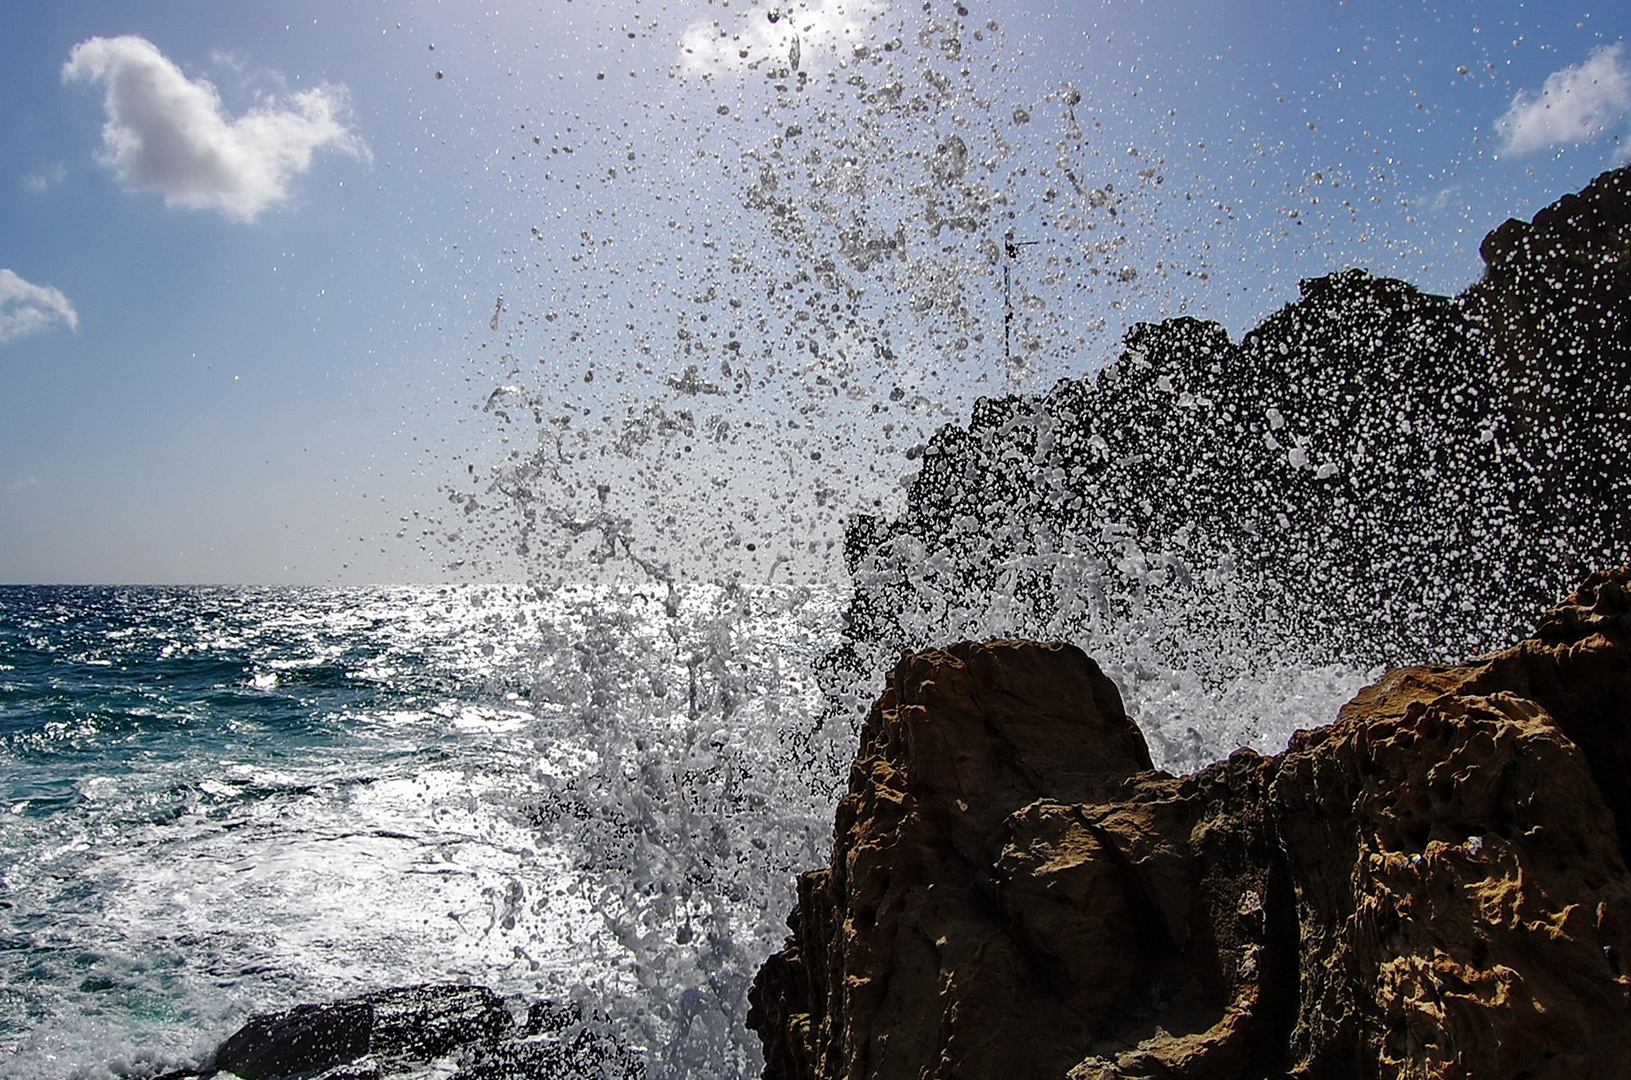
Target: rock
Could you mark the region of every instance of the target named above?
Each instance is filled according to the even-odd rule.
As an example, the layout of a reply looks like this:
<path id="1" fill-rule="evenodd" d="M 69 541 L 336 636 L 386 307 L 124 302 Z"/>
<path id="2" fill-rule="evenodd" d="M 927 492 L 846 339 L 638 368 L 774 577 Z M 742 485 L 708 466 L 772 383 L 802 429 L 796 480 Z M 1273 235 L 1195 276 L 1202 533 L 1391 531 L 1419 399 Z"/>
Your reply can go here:
<path id="1" fill-rule="evenodd" d="M 534 1078 L 560 1080 L 643 1080 L 646 1074 L 644 1053 L 622 1045 L 608 1033 L 603 1017 L 587 1016 L 575 1002 L 562 1004 L 545 1001 L 531 1005 L 521 1037 L 484 1047 L 468 1059 L 453 1080 L 530 1080 Z"/>
<path id="2" fill-rule="evenodd" d="M 990 871 L 1002 844 L 1004 822 L 1014 810 L 1054 791 L 1084 799 L 1152 766 L 1142 738 L 1123 712 L 1115 687 L 1078 649 L 1018 643 L 998 643 L 922 653 L 903 661 L 862 732 L 862 750 L 851 775 L 849 794 L 840 802 L 833 869 L 800 878 L 794 952 L 772 960 L 765 973 L 787 987 L 779 1002 L 756 987 L 749 1024 L 764 1033 L 768 1007 L 778 1027 L 817 1023 L 806 1041 L 767 1041 L 767 1076 L 837 1076 L 838 1063 L 860 1057 L 872 1071 L 903 1075 L 930 1056 L 946 1011 L 989 1012 L 1014 993 L 1023 965 L 1018 943 L 1005 937 L 990 905 Z M 978 956 L 983 978 L 956 986 L 944 1009 L 925 1009 L 936 997 L 943 970 L 970 967 Z M 1051 1017 L 1036 1014 L 1037 1033 L 1045 1029 Z"/>
<path id="3" fill-rule="evenodd" d="M 369 1053 L 374 1008 L 361 999 L 324 1004 L 301 1005 L 285 1012 L 255 1016 L 221 1045 L 215 1056 L 216 1068 L 247 1080 L 269 1080 L 317 1073 L 330 1067 L 355 1060 Z"/>
<path id="4" fill-rule="evenodd" d="M 366 995 L 363 999 L 373 1007 L 374 1020 L 369 1053 L 377 1057 L 430 1060 L 472 1043 L 492 1041 L 506 1034 L 515 1024 L 501 998 L 483 986 L 427 985 L 387 990 Z"/>
<path id="5" fill-rule="evenodd" d="M 787 947 L 764 964 L 751 995 L 750 1024 L 764 1040 L 767 1079 L 1011 1078 L 1243 1080 L 1260 1077 L 1631 1077 L 1631 882 L 1625 840 L 1631 829 L 1631 568 L 1593 576 L 1519 645 L 1460 665 L 1394 669 L 1358 695 L 1329 727 L 1300 734 L 1274 759 L 1245 751 L 1186 778 L 1154 771 L 1111 683 L 1074 647 L 998 642 L 905 655 L 869 718 L 837 819 L 832 866 L 801 877 Z"/>
<path id="6" fill-rule="evenodd" d="M 1534 611 L 1567 590 L 1590 566 L 1617 564 L 1631 547 L 1631 415 L 1623 405 L 1631 389 L 1631 166 L 1610 172 L 1526 221 L 1507 222 L 1485 240 L 1486 275 L 1459 297 L 1442 297 L 1355 268 L 1301 283 L 1300 296 L 1235 342 L 1221 325 L 1183 317 L 1132 328 L 1117 361 L 1096 375 L 1060 381 L 1046 396 L 981 399 L 965 426 L 947 425 L 929 443 L 898 520 L 863 517 L 851 524 L 845 549 L 856 584 L 843 647 L 832 657 L 838 676 L 868 680 L 900 653 L 950 632 L 1084 638 L 1102 623 L 1125 625 L 1140 603 L 1186 612 L 1196 640 L 1159 640 L 1155 650 L 1197 670 L 1287 651 L 1348 663 L 1447 662 L 1516 638 Z M 1244 646 L 1212 650 L 1213 636 Z"/>
<path id="7" fill-rule="evenodd" d="M 398 1075 L 421 1075 L 425 1067 L 441 1062 L 437 1075 L 462 1080 L 588 1080 L 637 1080 L 644 1075 L 644 1054 L 618 1043 L 604 1017 L 586 1014 L 576 1004 L 535 1003 L 519 1031 L 502 998 L 483 986 L 435 984 L 388 989 L 326 1004 L 304 1004 L 283 1012 L 256 1016 L 223 1043 L 214 1056 L 214 1070 L 249 1080 L 369 1080 Z M 176 1073 L 174 1079 L 200 1074 Z"/>

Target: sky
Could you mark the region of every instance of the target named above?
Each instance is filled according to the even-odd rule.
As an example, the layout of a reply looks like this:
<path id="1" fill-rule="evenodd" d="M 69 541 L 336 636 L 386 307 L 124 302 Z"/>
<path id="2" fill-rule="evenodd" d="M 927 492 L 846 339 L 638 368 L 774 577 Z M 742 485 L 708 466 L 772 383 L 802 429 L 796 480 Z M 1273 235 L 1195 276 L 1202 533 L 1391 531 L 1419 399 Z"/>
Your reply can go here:
<path id="1" fill-rule="evenodd" d="M 1617 3 L 1221 2 L 1217 4 L 838 0 L 259 3 L 64 0 L 0 6 L 0 583 L 419 583 L 530 572 L 600 548 L 662 563 L 705 549 L 704 563 L 830 572 L 837 528 L 850 512 L 895 506 L 916 444 L 983 394 L 1035 390 L 1104 365 L 1130 321 L 1187 313 L 1221 320 L 1235 335 L 1296 295 L 1296 280 L 1356 265 L 1452 293 L 1476 278 L 1481 236 L 1631 158 L 1631 7 Z"/>

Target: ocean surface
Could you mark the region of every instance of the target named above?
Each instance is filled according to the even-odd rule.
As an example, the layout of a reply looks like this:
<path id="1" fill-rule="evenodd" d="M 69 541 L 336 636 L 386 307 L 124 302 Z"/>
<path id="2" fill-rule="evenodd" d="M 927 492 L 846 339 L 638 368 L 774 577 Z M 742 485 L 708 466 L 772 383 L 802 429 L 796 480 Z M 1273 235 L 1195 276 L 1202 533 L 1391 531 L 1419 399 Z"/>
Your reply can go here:
<path id="1" fill-rule="evenodd" d="M 837 640 L 839 597 L 807 587 L 656 586 L 617 588 L 0 588 L 0 1075 L 10 1078 L 141 1076 L 196 1062 L 252 1013 L 420 981 L 473 981 L 516 999 L 577 999 L 628 1044 L 646 1047 L 654 1076 L 756 1076 L 757 1043 L 742 1025 L 747 987 L 763 958 L 781 943 L 796 873 L 826 862 L 834 798 L 854 747 L 853 721 L 816 682 L 817 659 Z M 1205 688 L 1141 656 L 1134 635 L 1098 650 L 1168 767 L 1185 768 L 1245 743 L 1276 750 L 1290 729 L 1326 721 L 1362 673 L 1288 669 Z"/>
<path id="2" fill-rule="evenodd" d="M 725 1064 L 747 1053 L 716 994 L 668 1001 L 691 984 L 741 992 L 763 946 L 777 941 L 795 870 L 815 865 L 831 821 L 811 761 L 783 749 L 816 713 L 809 669 L 835 621 L 832 599 L 810 593 L 586 589 L 542 595 L 518 588 L 366 589 L 72 588 L 0 587 L 0 1076 L 108 1076 L 194 1062 L 251 1013 L 407 982 L 471 980 L 510 995 L 575 997 L 616 1014 L 628 1038 L 667 1037 L 680 1053 Z M 645 998 L 664 992 L 655 1016 Z"/>

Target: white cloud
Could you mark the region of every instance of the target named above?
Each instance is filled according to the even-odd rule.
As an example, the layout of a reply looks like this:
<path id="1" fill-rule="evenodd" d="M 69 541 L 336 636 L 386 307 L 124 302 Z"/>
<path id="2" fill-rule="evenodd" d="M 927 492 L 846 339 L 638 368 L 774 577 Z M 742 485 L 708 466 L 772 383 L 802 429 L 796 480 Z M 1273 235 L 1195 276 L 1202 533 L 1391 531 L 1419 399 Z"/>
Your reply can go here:
<path id="1" fill-rule="evenodd" d="M 289 198 L 294 180 L 309 169 L 316 151 L 330 147 L 363 159 L 367 148 L 349 125 L 346 88 L 325 86 L 268 99 L 236 118 L 227 114 L 214 84 L 189 78 L 150 42 L 136 35 L 111 38 L 94 37 L 75 45 L 61 73 L 65 81 L 98 81 L 105 85 L 102 161 L 131 186 L 161 192 L 168 204 L 217 211 L 231 219 L 246 222 Z"/>
<path id="2" fill-rule="evenodd" d="M 1585 61 L 1549 74 L 1538 94 L 1520 91 L 1496 123 L 1506 152 L 1521 154 L 1565 144 L 1576 144 L 1589 141 L 1613 130 L 1631 117 L 1631 62 L 1626 59 L 1623 42 L 1595 49 Z"/>
<path id="3" fill-rule="evenodd" d="M 0 268 L 0 346 L 27 335 L 62 326 L 77 330 L 78 316 L 68 299 L 59 289 L 30 283 L 9 269 Z"/>
<path id="4" fill-rule="evenodd" d="M 52 188 L 62 183 L 66 178 L 66 168 L 60 163 L 56 163 L 48 167 L 26 175 L 22 179 L 22 185 L 24 189 L 34 194 L 44 194 Z"/>
<path id="5" fill-rule="evenodd" d="M 752 69 L 767 61 L 776 66 L 805 69 L 823 65 L 823 54 L 866 42 L 866 28 L 884 9 L 881 0 L 785 0 L 779 4 L 773 1 L 768 8 L 752 7 L 736 21 L 706 20 L 692 24 L 681 35 L 680 69 L 688 74 L 709 74 L 722 69 Z"/>

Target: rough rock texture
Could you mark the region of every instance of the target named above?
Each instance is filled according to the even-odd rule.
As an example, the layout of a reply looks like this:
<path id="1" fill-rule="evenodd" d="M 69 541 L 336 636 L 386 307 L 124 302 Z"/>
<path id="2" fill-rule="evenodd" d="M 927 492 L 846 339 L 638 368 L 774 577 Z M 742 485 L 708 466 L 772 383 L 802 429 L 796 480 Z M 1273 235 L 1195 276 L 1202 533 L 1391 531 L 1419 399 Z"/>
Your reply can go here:
<path id="1" fill-rule="evenodd" d="M 1111 682 L 1075 647 L 1009 641 L 906 654 L 869 719 L 837 820 L 832 867 L 802 876 L 787 948 L 766 962 L 753 989 L 750 1023 L 765 1041 L 766 1077 L 781 1080 L 1224 1078 L 1631 1077 L 1631 889 L 1626 842 L 1631 824 L 1631 568 L 1594 576 L 1517 646 L 1457 666 L 1398 668 L 1361 693 L 1328 728 L 1299 734 L 1278 758 L 1246 752 L 1182 779 L 1155 772 Z"/>
<path id="2" fill-rule="evenodd" d="M 207 1072 L 171 1072 L 157 1080 L 186 1080 L 193 1077 L 234 1076 L 246 1080 L 380 1080 L 387 1077 L 434 1077 L 443 1080 L 638 1080 L 645 1075 L 644 1055 L 618 1044 L 598 1021 L 574 1005 L 539 1002 L 530 1006 L 525 1021 L 518 1026 L 502 998 L 486 987 L 448 984 L 431 984 L 387 989 L 344 1000 L 297 1006 L 284 1012 L 256 1015 L 220 1045 Z"/>
<path id="3" fill-rule="evenodd" d="M 1117 361 L 1096 375 L 1062 381 L 1044 396 L 981 399 L 965 427 L 948 425 L 929 443 L 899 519 L 857 518 L 845 547 L 857 584 L 838 670 L 869 680 L 902 650 L 919 648 L 963 611 L 994 603 L 1007 615 L 967 623 L 1030 636 L 1082 637 L 1096 617 L 1119 623 L 1144 597 L 1163 598 L 1221 635 L 1261 647 L 1271 635 L 1295 649 L 1363 663 L 1449 661 L 1515 639 L 1538 608 L 1559 596 L 1593 567 L 1631 560 L 1631 411 L 1631 166 L 1605 174 L 1526 221 L 1508 220 L 1484 240 L 1485 276 L 1458 297 L 1438 296 L 1355 268 L 1301 283 L 1301 296 L 1234 342 L 1220 324 L 1184 317 L 1132 328 Z M 1219 571 L 1241 579 L 1237 594 L 1215 588 Z M 1252 650 L 1224 648 L 1224 662 Z"/>

